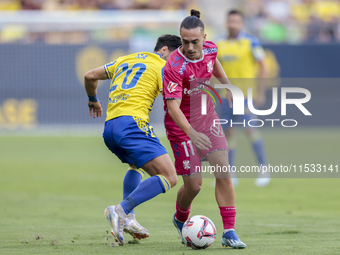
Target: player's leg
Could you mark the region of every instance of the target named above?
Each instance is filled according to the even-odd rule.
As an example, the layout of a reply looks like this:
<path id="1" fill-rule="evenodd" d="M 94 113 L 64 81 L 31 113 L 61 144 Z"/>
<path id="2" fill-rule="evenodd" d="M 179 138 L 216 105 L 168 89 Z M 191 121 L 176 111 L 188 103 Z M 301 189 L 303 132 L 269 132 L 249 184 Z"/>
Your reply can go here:
<path id="1" fill-rule="evenodd" d="M 173 223 L 178 231 L 183 243 L 184 241 L 181 233 L 184 222 L 188 219 L 190 212 L 191 208 L 191 204 L 198 193 L 200 192 L 202 183 L 202 177 L 201 173 L 197 173 L 193 175 L 182 176 L 184 184 L 180 188 L 177 193 L 176 208 L 176 212 L 173 217 Z"/>
<path id="2" fill-rule="evenodd" d="M 115 206 L 108 207 L 104 213 L 108 218 L 113 218 L 112 222 L 112 227 L 116 241 L 122 245 L 125 243 L 122 233 L 123 231 L 123 227 L 122 225 L 130 212 L 137 206 L 149 200 L 162 193 L 165 193 L 177 183 L 177 178 L 174 167 L 168 154 L 164 154 L 146 163 L 142 167 L 151 177 L 140 183 L 132 193 L 119 204 Z"/>
<path id="3" fill-rule="evenodd" d="M 146 172 L 142 169 L 141 168 L 137 169 L 135 165 L 131 164 L 130 163 L 128 170 L 125 175 L 123 182 L 123 199 L 127 198 L 136 188 L 141 182 L 143 177 L 145 173 Z M 134 213 L 133 209 L 130 213 Z"/>
<path id="4" fill-rule="evenodd" d="M 164 193 L 177 183 L 177 177 L 171 160 L 165 149 L 161 144 L 149 125 L 141 120 L 128 116 L 123 116 L 106 122 L 103 136 L 105 142 L 109 149 L 117 155 L 123 163 L 135 164 L 137 168 L 141 167 L 152 176 L 141 183 L 117 206 L 110 206 L 106 208 L 104 212 L 111 225 L 112 233 L 115 237 L 117 242 L 122 246 L 125 242 L 123 236 L 124 223 L 127 216 L 136 206 L 156 196 L 161 193 Z"/>
<path id="5" fill-rule="evenodd" d="M 225 125 L 223 125 L 224 133 L 228 143 L 229 153 L 229 162 L 230 166 L 235 166 L 236 145 L 235 133 L 235 129 L 231 125 L 231 121 L 234 122 L 239 121 L 238 117 L 233 115 L 233 108 L 229 108 L 229 103 L 227 99 L 222 99 L 222 103 L 223 107 L 219 108 L 219 118 L 227 120 L 229 122 Z M 234 187 L 238 185 L 238 181 L 236 173 L 231 173 L 232 180 L 234 185 Z"/>
<path id="6" fill-rule="evenodd" d="M 170 189 L 177 184 L 177 177 L 171 160 L 168 154 L 164 154 L 153 159 L 142 166 L 143 169 L 151 176 L 144 181 L 140 183 L 134 191 L 125 199 L 120 203 L 121 207 L 126 215 L 130 213 L 136 206 L 149 200 L 161 193 L 165 193 Z"/>
<path id="7" fill-rule="evenodd" d="M 235 232 L 235 220 L 236 216 L 235 197 L 234 189 L 231 177 L 229 172 L 217 171 L 215 173 L 216 181 L 215 194 L 216 200 L 218 204 L 223 223 L 224 231 L 222 237 L 222 245 L 234 248 L 245 248 L 246 246 L 238 237 Z M 207 159 L 211 166 L 215 166 L 215 169 L 228 169 L 228 152 L 225 150 L 217 150 L 207 155 Z"/>
<path id="8" fill-rule="evenodd" d="M 187 139 L 188 140 L 170 140 L 171 146 L 175 160 L 175 166 L 177 174 L 178 175 L 182 176 L 184 184 L 180 187 L 177 194 L 176 207 L 176 211 L 172 219 L 174 225 L 178 231 L 183 243 L 183 239 L 181 233 L 183 224 L 188 218 L 190 211 L 190 207 L 192 202 L 195 197 L 199 192 L 201 188 L 202 181 L 202 177 L 201 173 L 196 171 L 196 167 L 201 165 L 200 158 L 196 147 L 192 145 L 191 141 Z"/>
<path id="9" fill-rule="evenodd" d="M 125 218 L 136 206 L 149 200 L 161 193 L 165 193 L 177 183 L 177 177 L 173 166 L 170 158 L 168 154 L 164 154 L 153 159 L 146 163 L 142 167 L 151 177 L 140 183 L 132 193 L 127 197 L 117 206 L 117 210 L 118 214 Z"/>
<path id="10" fill-rule="evenodd" d="M 125 175 L 123 183 L 123 199 L 127 198 L 136 188 L 141 182 L 142 179 L 145 173 L 145 172 L 142 168 L 137 169 L 136 166 L 131 164 L 126 174 Z M 148 230 L 140 225 L 136 219 L 135 214 L 133 209 L 128 215 L 125 221 L 124 226 L 124 232 L 129 233 L 133 238 L 142 239 L 149 237 L 150 235 Z"/>
<path id="11" fill-rule="evenodd" d="M 234 210 L 235 206 L 235 194 L 233 184 L 229 172 L 220 171 L 216 171 L 215 174 L 216 179 L 215 194 L 216 199 L 217 203 L 220 208 L 227 208 L 226 211 L 235 212 L 235 215 L 226 215 L 222 214 L 222 209 L 221 212 L 222 219 L 225 229 L 230 229 L 230 228 L 234 229 L 236 211 Z M 207 159 L 211 166 L 215 166 L 215 169 L 223 169 L 223 166 L 228 166 L 228 151 L 224 150 L 218 150 L 207 155 Z"/>
<path id="12" fill-rule="evenodd" d="M 235 133 L 235 129 L 232 127 L 226 127 L 224 130 L 225 135 L 228 143 L 229 152 L 228 157 L 229 155 L 229 161 L 230 167 L 235 166 L 236 145 Z M 236 172 L 231 172 L 231 175 L 234 187 L 238 185 L 238 181 L 237 177 Z"/>
<path id="13" fill-rule="evenodd" d="M 126 173 L 124 177 L 123 184 L 123 199 L 125 199 L 141 182 L 145 174 L 145 172 L 143 169 L 139 168 L 132 164 L 130 164 Z"/>
<path id="14" fill-rule="evenodd" d="M 248 127 L 247 129 L 246 127 L 246 133 L 252 145 L 253 150 L 256 156 L 258 163 L 259 166 L 265 166 L 267 165 L 267 161 L 266 156 L 265 147 L 263 139 L 259 130 L 255 128 Z M 268 185 L 270 182 L 270 173 L 268 172 L 263 173 L 262 171 L 258 174 L 258 178 L 255 181 L 255 185 L 260 187 Z M 252 118 L 256 117 L 255 116 L 251 114 L 247 114 L 245 117 L 247 122 Z"/>
<path id="15" fill-rule="evenodd" d="M 194 175 L 182 176 L 182 177 L 184 184 L 182 185 L 178 191 L 177 196 L 177 200 L 176 204 L 180 207 L 179 208 L 177 215 L 177 219 L 182 221 L 183 222 L 187 220 L 188 219 L 188 215 L 184 214 L 182 215 L 180 211 L 188 210 L 190 207 L 192 202 L 198 193 L 200 192 L 202 183 L 202 177 L 201 173 L 197 173 Z"/>

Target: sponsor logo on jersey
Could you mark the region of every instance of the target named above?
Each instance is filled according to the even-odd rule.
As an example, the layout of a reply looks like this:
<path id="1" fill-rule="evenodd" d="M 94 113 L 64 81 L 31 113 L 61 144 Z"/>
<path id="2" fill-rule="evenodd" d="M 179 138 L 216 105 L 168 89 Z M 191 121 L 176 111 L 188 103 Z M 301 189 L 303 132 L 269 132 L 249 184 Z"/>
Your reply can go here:
<path id="1" fill-rule="evenodd" d="M 141 53 L 140 53 L 134 58 L 137 58 L 145 60 L 146 57 L 148 57 L 148 55 Z"/>
<path id="2" fill-rule="evenodd" d="M 193 95 L 197 94 L 202 93 L 202 88 L 204 88 L 204 87 L 209 85 L 210 84 L 210 80 L 206 80 L 205 82 L 197 82 L 201 85 L 199 85 L 195 88 L 191 89 L 184 88 L 183 93 L 189 95 Z"/>
<path id="3" fill-rule="evenodd" d="M 173 82 L 169 82 L 168 86 L 168 90 L 170 94 L 171 93 L 175 91 L 176 89 L 174 88 L 176 88 L 178 84 Z"/>

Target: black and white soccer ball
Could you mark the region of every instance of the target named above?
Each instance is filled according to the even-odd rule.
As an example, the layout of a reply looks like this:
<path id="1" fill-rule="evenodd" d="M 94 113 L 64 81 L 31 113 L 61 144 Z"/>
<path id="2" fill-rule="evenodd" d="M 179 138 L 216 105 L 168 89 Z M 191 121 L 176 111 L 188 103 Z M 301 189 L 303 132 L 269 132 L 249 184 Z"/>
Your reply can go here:
<path id="1" fill-rule="evenodd" d="M 210 246 L 214 241 L 216 237 L 216 229 L 214 223 L 210 219 L 205 216 L 200 215 L 196 215 L 188 219 L 184 224 L 182 230 L 182 235 L 186 245 L 194 249 L 204 249 Z"/>

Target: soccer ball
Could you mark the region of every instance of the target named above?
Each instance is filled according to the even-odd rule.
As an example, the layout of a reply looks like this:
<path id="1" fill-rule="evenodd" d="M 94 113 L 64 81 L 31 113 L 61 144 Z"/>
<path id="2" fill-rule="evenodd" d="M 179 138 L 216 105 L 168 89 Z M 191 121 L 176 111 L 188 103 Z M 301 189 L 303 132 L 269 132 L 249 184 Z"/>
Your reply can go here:
<path id="1" fill-rule="evenodd" d="M 212 221 L 208 218 L 199 214 L 188 219 L 184 224 L 182 230 L 182 236 L 185 242 L 185 244 L 193 249 L 204 249 L 210 246 L 214 241 L 216 237 L 216 230 L 215 226 Z"/>

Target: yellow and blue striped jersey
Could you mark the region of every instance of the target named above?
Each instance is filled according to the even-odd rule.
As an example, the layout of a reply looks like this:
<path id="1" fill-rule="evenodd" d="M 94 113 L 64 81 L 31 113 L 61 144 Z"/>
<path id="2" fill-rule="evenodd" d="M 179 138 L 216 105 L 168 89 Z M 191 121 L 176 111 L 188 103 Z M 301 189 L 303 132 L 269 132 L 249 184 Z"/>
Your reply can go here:
<path id="1" fill-rule="evenodd" d="M 106 121 L 121 116 L 131 116 L 136 117 L 144 121 L 149 122 L 149 117 L 154 101 L 161 91 L 163 86 L 162 84 L 163 72 L 166 61 L 161 58 L 159 54 L 147 52 L 140 52 L 118 58 L 117 60 L 111 63 L 104 65 L 105 70 L 109 79 L 111 79 Z"/>
<path id="2" fill-rule="evenodd" d="M 264 51 L 257 38 L 244 32 L 240 32 L 238 36 L 234 39 L 229 39 L 225 37 L 217 41 L 218 51 L 217 58 L 221 61 L 222 66 L 231 82 L 235 81 L 235 85 L 241 89 L 245 96 L 247 95 L 247 88 L 252 86 L 254 96 L 256 93 L 256 89 L 255 82 L 254 78 L 257 78 L 257 68 L 256 63 L 264 59 L 265 55 Z M 244 78 L 252 78 L 250 79 L 242 79 Z"/>

